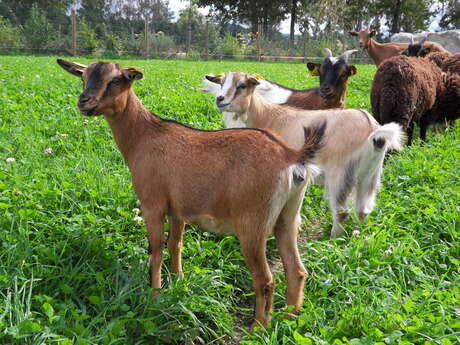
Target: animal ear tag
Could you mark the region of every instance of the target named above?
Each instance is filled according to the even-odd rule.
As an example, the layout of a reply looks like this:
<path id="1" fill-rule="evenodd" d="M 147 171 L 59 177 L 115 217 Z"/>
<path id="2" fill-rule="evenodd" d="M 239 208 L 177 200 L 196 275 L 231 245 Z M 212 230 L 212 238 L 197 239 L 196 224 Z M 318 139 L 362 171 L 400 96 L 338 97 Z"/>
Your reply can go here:
<path id="1" fill-rule="evenodd" d="M 255 74 L 252 76 L 259 80 L 265 80 L 265 78 L 259 74 Z"/>

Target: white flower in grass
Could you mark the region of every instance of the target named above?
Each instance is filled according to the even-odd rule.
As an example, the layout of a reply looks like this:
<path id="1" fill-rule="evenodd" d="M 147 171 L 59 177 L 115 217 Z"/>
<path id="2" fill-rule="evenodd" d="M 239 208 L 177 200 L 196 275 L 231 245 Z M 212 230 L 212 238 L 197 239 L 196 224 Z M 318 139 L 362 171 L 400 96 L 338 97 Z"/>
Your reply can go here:
<path id="1" fill-rule="evenodd" d="M 49 155 L 53 154 L 53 152 L 52 148 L 46 148 L 44 151 L 45 154 Z"/>
<path id="2" fill-rule="evenodd" d="M 141 225 L 143 221 L 143 218 L 141 216 L 137 215 L 134 216 L 134 221 L 136 225 Z"/>
<path id="3" fill-rule="evenodd" d="M 132 214 L 133 213 L 136 215 L 140 214 L 140 209 L 138 208 L 133 208 L 132 210 Z"/>
<path id="4" fill-rule="evenodd" d="M 388 255 L 392 254 L 392 250 L 393 249 L 389 248 L 388 249 L 384 251 L 385 256 L 386 255 Z"/>
<path id="5" fill-rule="evenodd" d="M 65 133 L 61 133 L 60 136 L 64 138 L 67 138 L 69 135 Z"/>
<path id="6" fill-rule="evenodd" d="M 7 159 L 6 157 L 6 162 L 8 163 L 12 163 L 16 161 L 16 159 L 12 157 L 8 157 Z"/>
<path id="7" fill-rule="evenodd" d="M 360 235 L 360 231 L 359 230 L 355 230 L 352 232 L 352 236 L 355 237 Z"/>
<path id="8" fill-rule="evenodd" d="M 83 119 L 83 125 L 88 125 L 89 124 L 89 120 L 85 119 L 84 121 Z"/>

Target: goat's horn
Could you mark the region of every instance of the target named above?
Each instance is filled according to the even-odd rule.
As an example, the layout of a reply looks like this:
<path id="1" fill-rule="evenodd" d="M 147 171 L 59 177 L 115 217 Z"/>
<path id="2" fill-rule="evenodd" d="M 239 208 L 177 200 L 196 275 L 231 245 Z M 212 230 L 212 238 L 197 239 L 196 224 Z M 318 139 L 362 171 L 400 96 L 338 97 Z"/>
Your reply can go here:
<path id="1" fill-rule="evenodd" d="M 410 42 L 410 44 L 413 45 L 414 43 L 414 37 L 411 33 Z"/>
<path id="2" fill-rule="evenodd" d="M 345 62 L 346 64 L 350 55 L 356 52 L 358 52 L 358 50 L 348 50 L 344 52 L 339 58 L 341 60 Z"/>
<path id="3" fill-rule="evenodd" d="M 372 18 L 368 25 L 368 27 L 369 31 L 372 27 L 373 23 L 375 19 L 376 18 Z"/>
<path id="4" fill-rule="evenodd" d="M 333 57 L 331 50 L 329 48 L 325 48 L 326 54 L 326 58 L 330 58 Z"/>

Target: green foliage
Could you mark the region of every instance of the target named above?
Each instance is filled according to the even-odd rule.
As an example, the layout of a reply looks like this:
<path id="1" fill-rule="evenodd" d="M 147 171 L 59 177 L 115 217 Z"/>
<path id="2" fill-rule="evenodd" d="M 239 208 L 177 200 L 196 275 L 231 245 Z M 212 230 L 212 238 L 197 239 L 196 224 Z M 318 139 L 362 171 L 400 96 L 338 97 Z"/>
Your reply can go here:
<path id="1" fill-rule="evenodd" d="M 56 32 L 51 22 L 47 18 L 45 14 L 42 9 L 35 5 L 31 8 L 29 17 L 25 23 L 23 29 L 25 37 L 31 47 L 35 49 L 42 49 L 47 48 L 51 46 L 56 37 Z"/>
<path id="2" fill-rule="evenodd" d="M 221 39 L 217 46 L 216 51 L 217 54 L 219 54 L 227 56 L 236 56 L 241 54 L 242 52 L 242 48 L 237 38 L 228 33 L 226 33 L 225 37 Z"/>
<path id="3" fill-rule="evenodd" d="M 8 20 L 0 16 L 0 48 L 7 48 L 12 49 L 16 48 L 20 46 L 22 42 L 22 35 L 20 31 L 17 27 L 12 26 Z"/>
<path id="4" fill-rule="evenodd" d="M 283 271 L 275 264 L 273 268 L 276 285 L 274 322 L 269 330 L 253 332 L 248 329 L 252 316 L 253 296 L 250 277 L 235 238 L 210 234 L 192 226 L 187 227 L 183 250 L 185 279 L 179 280 L 163 268 L 164 287 L 159 298 L 152 299 L 148 281 L 145 227 L 136 223 L 132 209 L 137 206 L 128 171 L 115 145 L 104 118 L 80 116 L 76 108 L 76 100 L 81 90 L 81 81 L 58 68 L 54 57 L 0 57 L 0 117 L 0 344 L 16 345 L 161 344 L 311 344 L 444 345 L 460 343 L 460 195 L 459 166 L 460 126 L 430 138 L 423 147 L 419 142 L 386 160 L 383 181 L 376 208 L 364 227 L 355 220 L 347 223 L 347 237 L 337 240 L 306 240 L 310 232 L 327 234 L 333 221 L 319 186 L 309 187 L 302 211 L 301 257 L 310 274 L 300 315 L 292 320 L 285 320 L 283 315 L 285 284 Z M 318 79 L 305 75 L 305 64 L 233 62 L 205 62 L 154 60 L 116 61 L 125 66 L 139 66 L 146 76 L 133 87 L 147 107 L 162 117 L 174 119 L 202 129 L 222 129 L 221 115 L 215 108 L 213 97 L 198 91 L 204 74 L 238 70 L 250 72 L 295 88 L 318 86 Z M 350 78 L 347 106 L 369 109 L 369 90 L 375 70 L 374 65 L 357 65 L 358 74 Z M 268 240 L 270 262 L 278 263 L 274 240 Z"/>
<path id="5" fill-rule="evenodd" d="M 151 39 L 151 45 L 153 49 L 152 50 L 158 54 L 159 53 L 170 53 L 175 52 L 176 48 L 176 46 L 173 38 L 167 35 L 166 36 L 162 31 L 155 33 Z"/>
<path id="6" fill-rule="evenodd" d="M 79 24 L 78 39 L 78 47 L 87 53 L 92 53 L 101 45 L 97 37 L 96 31 L 88 24 L 84 22 Z M 112 44 L 109 45 L 113 46 L 116 44 L 115 38 L 112 37 Z"/>

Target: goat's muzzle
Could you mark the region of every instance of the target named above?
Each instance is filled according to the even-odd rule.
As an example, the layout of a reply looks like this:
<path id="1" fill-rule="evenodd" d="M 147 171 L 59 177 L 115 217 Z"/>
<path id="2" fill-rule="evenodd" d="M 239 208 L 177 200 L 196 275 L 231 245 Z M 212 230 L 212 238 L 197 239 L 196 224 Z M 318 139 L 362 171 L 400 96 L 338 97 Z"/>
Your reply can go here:
<path id="1" fill-rule="evenodd" d="M 87 96 L 83 94 L 79 96 L 78 103 L 78 108 L 80 112 L 84 115 L 89 116 L 95 115 L 95 111 L 97 107 L 97 101 L 95 98 Z"/>
<path id="2" fill-rule="evenodd" d="M 333 95 L 333 90 L 329 87 L 327 86 L 323 86 L 325 87 L 320 87 L 320 92 L 319 92 L 321 97 L 327 99 L 332 98 L 334 94 Z"/>
<path id="3" fill-rule="evenodd" d="M 225 107 L 229 105 L 229 103 L 221 103 L 224 101 L 225 97 L 221 95 L 217 97 L 216 98 L 216 104 L 219 109 L 225 108 Z"/>

